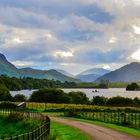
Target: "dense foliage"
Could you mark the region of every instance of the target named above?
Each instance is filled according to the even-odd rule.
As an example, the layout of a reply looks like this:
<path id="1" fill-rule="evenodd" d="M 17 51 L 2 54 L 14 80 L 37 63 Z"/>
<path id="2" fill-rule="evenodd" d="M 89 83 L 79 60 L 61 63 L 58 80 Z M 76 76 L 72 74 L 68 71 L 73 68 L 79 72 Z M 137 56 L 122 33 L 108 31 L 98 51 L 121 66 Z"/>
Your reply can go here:
<path id="1" fill-rule="evenodd" d="M 11 101 L 12 99 L 12 97 L 8 89 L 6 89 L 8 88 L 2 85 L 0 85 L 0 101 Z"/>
<path id="2" fill-rule="evenodd" d="M 140 99 L 136 97 L 136 98 L 133 99 L 125 97 L 115 96 L 117 97 L 108 98 L 101 96 L 97 96 L 93 97 L 93 98 L 91 102 L 91 104 L 95 105 L 104 106 L 136 106 L 140 107 Z"/>
<path id="3" fill-rule="evenodd" d="M 69 98 L 65 92 L 64 94 L 64 91 L 59 89 L 55 89 L 49 88 L 51 89 L 45 88 L 43 89 L 39 89 L 41 90 L 35 91 L 33 92 L 30 98 L 30 101 L 37 102 L 42 102 L 57 103 L 67 103 L 69 102 Z"/>
<path id="4" fill-rule="evenodd" d="M 89 99 L 87 97 L 85 93 L 79 92 L 72 92 L 68 93 L 68 94 L 63 91 L 64 90 L 58 89 L 48 88 L 44 88 L 37 91 L 34 91 L 31 96 L 30 99 L 30 101 L 35 102 L 40 102 L 55 103 L 65 103 L 80 104 L 85 104 L 89 103 Z"/>
<path id="5" fill-rule="evenodd" d="M 1 85 L 6 87 L 7 89 L 11 90 L 15 90 L 30 89 L 39 89 L 44 87 L 53 88 L 51 87 L 56 88 L 63 88 L 76 87 L 76 83 L 72 82 L 67 82 L 66 80 L 65 82 L 50 80 L 44 79 L 40 79 L 28 78 L 30 77 L 26 78 L 18 78 L 20 79 L 13 77 L 11 78 L 4 75 L 0 76 L 0 81 Z"/>
<path id="6" fill-rule="evenodd" d="M 132 83 L 128 85 L 127 84 L 126 90 L 131 91 L 135 91 L 140 89 L 139 85 L 136 83 Z"/>
<path id="7" fill-rule="evenodd" d="M 38 102 L 55 103 L 59 103 L 76 104 L 88 104 L 100 106 L 135 106 L 139 107 L 140 105 L 140 99 L 138 98 L 131 99 L 131 98 L 122 97 L 118 96 L 116 97 L 108 98 L 101 96 L 96 96 L 90 101 L 86 95 L 85 93 L 81 92 L 72 92 L 66 93 L 62 90 L 61 89 L 57 89 L 49 88 L 51 89 L 45 88 L 39 90 L 38 91 L 34 91 L 31 96 L 30 99 L 31 102 Z"/>
<path id="8" fill-rule="evenodd" d="M 70 103 L 73 104 L 88 104 L 89 102 L 89 100 L 85 93 L 78 91 L 80 92 L 69 92 L 68 95 L 70 99 Z"/>
<path id="9" fill-rule="evenodd" d="M 26 96 L 22 94 L 16 94 L 14 97 L 14 101 L 17 102 L 22 102 L 27 100 Z"/>

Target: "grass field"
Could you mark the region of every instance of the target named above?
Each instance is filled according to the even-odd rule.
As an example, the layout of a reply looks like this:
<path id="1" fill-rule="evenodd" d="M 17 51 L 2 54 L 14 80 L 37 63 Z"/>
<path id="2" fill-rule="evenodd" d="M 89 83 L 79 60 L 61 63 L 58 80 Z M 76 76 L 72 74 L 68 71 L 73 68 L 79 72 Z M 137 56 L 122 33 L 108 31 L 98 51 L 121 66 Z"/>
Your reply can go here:
<path id="1" fill-rule="evenodd" d="M 8 137 L 13 136 L 18 134 L 22 134 L 30 131 L 35 128 L 41 124 L 41 121 L 39 120 L 31 119 L 27 119 L 15 122 L 9 122 L 11 121 L 7 119 L 7 117 L 0 116 L 0 138 L 3 137 Z"/>
<path id="2" fill-rule="evenodd" d="M 55 134 L 56 132 L 57 136 L 57 140 L 91 140 L 91 138 L 86 134 L 80 130 L 76 128 L 70 126 L 62 123 L 52 121 L 51 124 L 51 132 Z"/>

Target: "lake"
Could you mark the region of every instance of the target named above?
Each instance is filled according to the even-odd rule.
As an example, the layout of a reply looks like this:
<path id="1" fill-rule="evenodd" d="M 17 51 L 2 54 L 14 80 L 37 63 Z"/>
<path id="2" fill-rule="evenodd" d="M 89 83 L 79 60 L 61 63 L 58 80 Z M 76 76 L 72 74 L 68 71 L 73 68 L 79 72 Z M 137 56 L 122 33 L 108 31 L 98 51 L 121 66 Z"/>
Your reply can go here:
<path id="1" fill-rule="evenodd" d="M 110 97 L 119 96 L 132 98 L 139 97 L 140 99 L 140 91 L 126 91 L 125 88 L 117 88 L 101 89 L 82 89 L 78 88 L 80 89 L 62 89 L 67 93 L 71 91 L 81 91 L 86 93 L 86 95 L 90 98 L 88 99 L 92 99 L 93 96 L 101 96 Z M 12 95 L 13 96 L 19 93 L 23 94 L 28 97 L 30 96 L 33 91 L 36 91 L 34 90 L 23 90 L 19 91 L 10 91 L 10 92 Z M 92 92 L 96 90 L 99 92 Z"/>

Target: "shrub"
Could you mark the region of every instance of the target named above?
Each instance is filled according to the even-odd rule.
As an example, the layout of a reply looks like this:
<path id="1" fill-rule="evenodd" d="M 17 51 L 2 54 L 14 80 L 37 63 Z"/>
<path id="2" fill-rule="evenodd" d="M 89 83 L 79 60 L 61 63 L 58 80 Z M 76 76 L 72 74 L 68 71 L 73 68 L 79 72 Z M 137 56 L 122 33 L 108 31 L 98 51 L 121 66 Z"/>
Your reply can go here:
<path id="1" fill-rule="evenodd" d="M 88 104 L 89 102 L 89 100 L 85 93 L 81 92 L 69 92 L 68 96 L 70 97 L 70 103 L 73 104 Z"/>
<path id="2" fill-rule="evenodd" d="M 99 106 L 105 106 L 108 99 L 108 98 L 101 96 L 94 96 L 91 102 L 91 104 Z"/>
<path id="3" fill-rule="evenodd" d="M 113 97 L 108 99 L 107 104 L 107 105 L 112 106 L 133 106 L 134 104 L 133 99 L 129 98 L 128 98 L 117 96 L 118 97 Z"/>
<path id="4" fill-rule="evenodd" d="M 127 91 L 132 91 L 139 90 L 139 85 L 136 83 L 133 83 L 129 84 L 126 88 Z"/>
<path id="5" fill-rule="evenodd" d="M 23 113 L 19 112 L 11 112 L 7 118 L 6 118 L 8 122 L 16 122 L 20 121 L 24 119 L 24 117 Z"/>
<path id="6" fill-rule="evenodd" d="M 5 86 L 1 85 L 0 86 L 0 101 L 12 101 L 12 97 L 9 91 Z"/>
<path id="7" fill-rule="evenodd" d="M 68 94 L 64 93 L 64 91 L 60 89 L 46 88 L 42 88 L 44 89 L 39 89 L 38 91 L 34 91 L 31 96 L 30 99 L 30 101 L 37 102 L 41 102 L 56 103 L 69 103 L 69 99 Z"/>
<path id="8" fill-rule="evenodd" d="M 0 103 L 0 108 L 4 109 L 2 108 L 6 109 L 4 108 L 14 109 L 18 106 L 17 105 L 11 102 L 4 102 Z"/>
<path id="9" fill-rule="evenodd" d="M 25 100 L 27 99 L 25 95 L 21 94 L 16 94 L 14 97 L 14 101 L 19 102 L 27 101 Z"/>

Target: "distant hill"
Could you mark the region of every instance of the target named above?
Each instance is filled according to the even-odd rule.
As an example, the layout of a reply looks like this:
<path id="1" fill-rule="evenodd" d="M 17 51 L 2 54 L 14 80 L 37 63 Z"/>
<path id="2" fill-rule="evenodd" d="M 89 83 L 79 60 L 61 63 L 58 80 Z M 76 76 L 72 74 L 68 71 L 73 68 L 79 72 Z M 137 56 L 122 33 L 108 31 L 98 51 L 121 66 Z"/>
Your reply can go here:
<path id="1" fill-rule="evenodd" d="M 74 75 L 73 75 L 68 72 L 64 70 L 58 69 L 54 69 L 57 71 L 65 75 L 70 77 L 74 77 Z"/>
<path id="2" fill-rule="evenodd" d="M 64 82 L 65 81 L 70 81 L 75 82 L 79 81 L 75 79 L 67 76 L 53 69 L 49 70 L 40 70 L 29 68 L 22 68 L 24 69 L 20 69 L 20 70 L 22 74 L 22 76 L 29 77 L 31 77 L 41 79 L 46 79 L 53 80 L 51 79 L 55 80 L 59 80 Z"/>
<path id="3" fill-rule="evenodd" d="M 101 76 L 111 71 L 101 68 L 92 68 L 94 69 L 90 69 L 85 71 L 81 73 L 74 77 L 77 79 L 79 79 L 83 81 L 89 82 L 93 82 L 94 81 Z"/>
<path id="4" fill-rule="evenodd" d="M 140 63 L 136 62 L 134 62 L 129 64 L 128 64 L 116 70 L 106 74 L 98 78 L 96 81 L 104 80 L 108 80 L 113 82 L 120 81 L 140 81 Z"/>
<path id="5" fill-rule="evenodd" d="M 12 77 L 20 77 L 20 73 L 18 69 L 12 64 L 9 62 L 8 61 L 4 55 L 0 53 L 0 75 L 6 75 Z"/>
<path id="6" fill-rule="evenodd" d="M 26 68 L 20 69 L 17 68 L 12 64 L 8 61 L 4 55 L 0 53 L 0 75 L 6 75 L 10 77 L 29 77 L 41 79 L 57 80 L 63 81 L 61 82 L 67 81 L 72 82 L 76 82 L 79 81 L 71 77 L 65 75 L 55 70 L 38 70 L 30 68 Z"/>

